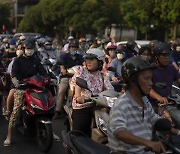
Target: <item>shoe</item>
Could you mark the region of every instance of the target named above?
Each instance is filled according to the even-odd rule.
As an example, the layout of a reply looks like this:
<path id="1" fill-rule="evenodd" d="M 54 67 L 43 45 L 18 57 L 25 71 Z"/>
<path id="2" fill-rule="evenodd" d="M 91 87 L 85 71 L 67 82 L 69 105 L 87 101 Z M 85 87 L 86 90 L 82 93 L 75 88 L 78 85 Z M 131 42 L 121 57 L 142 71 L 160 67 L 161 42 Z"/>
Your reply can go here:
<path id="1" fill-rule="evenodd" d="M 54 134 L 53 132 L 53 137 L 55 141 L 60 141 L 59 135 L 58 137 L 55 133 Z"/>
<path id="2" fill-rule="evenodd" d="M 4 146 L 11 146 L 11 140 L 7 138 L 4 142 Z"/>

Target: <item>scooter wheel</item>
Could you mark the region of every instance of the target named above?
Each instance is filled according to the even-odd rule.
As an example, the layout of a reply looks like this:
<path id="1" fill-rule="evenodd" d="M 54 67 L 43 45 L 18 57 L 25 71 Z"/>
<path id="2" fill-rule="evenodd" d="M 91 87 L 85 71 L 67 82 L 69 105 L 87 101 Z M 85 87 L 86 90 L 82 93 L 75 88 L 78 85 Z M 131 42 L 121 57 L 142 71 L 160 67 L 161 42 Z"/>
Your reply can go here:
<path id="1" fill-rule="evenodd" d="M 43 152 L 47 152 L 51 149 L 53 142 L 53 136 L 52 125 L 50 124 L 38 122 L 37 127 L 37 141 L 40 148 Z"/>

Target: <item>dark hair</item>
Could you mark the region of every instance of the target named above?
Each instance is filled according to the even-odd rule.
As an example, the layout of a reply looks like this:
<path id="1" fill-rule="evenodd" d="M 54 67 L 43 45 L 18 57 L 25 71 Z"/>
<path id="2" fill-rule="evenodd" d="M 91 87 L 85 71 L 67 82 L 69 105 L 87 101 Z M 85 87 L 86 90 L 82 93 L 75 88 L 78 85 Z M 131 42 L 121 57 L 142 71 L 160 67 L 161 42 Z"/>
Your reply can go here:
<path id="1" fill-rule="evenodd" d="M 139 50 L 139 55 L 142 55 L 144 52 L 145 51 L 147 50 L 150 55 L 152 56 L 150 49 L 148 46 L 143 46 L 145 47 L 141 47 Z"/>

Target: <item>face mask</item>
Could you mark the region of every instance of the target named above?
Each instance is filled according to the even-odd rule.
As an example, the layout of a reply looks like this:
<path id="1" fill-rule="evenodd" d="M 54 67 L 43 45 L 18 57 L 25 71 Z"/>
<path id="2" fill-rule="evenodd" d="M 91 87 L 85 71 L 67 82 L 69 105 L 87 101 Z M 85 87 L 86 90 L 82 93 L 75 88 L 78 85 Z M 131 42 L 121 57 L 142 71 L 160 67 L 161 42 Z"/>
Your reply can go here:
<path id="1" fill-rule="evenodd" d="M 124 54 L 119 53 L 118 52 L 117 57 L 118 60 L 122 60 L 124 58 Z"/>
<path id="2" fill-rule="evenodd" d="M 51 49 L 51 45 L 46 45 L 45 48 L 46 50 L 50 50 Z"/>
<path id="3" fill-rule="evenodd" d="M 114 51 L 109 51 L 110 58 L 111 56 L 112 58 L 116 57 L 116 52 Z"/>
<path id="4" fill-rule="evenodd" d="M 77 51 L 70 51 L 71 56 L 75 56 L 77 53 Z"/>
<path id="5" fill-rule="evenodd" d="M 180 52 L 180 46 L 177 46 L 176 48 L 177 52 Z"/>
<path id="6" fill-rule="evenodd" d="M 16 54 L 18 57 L 22 55 L 23 54 L 23 50 L 16 50 Z"/>
<path id="7" fill-rule="evenodd" d="M 10 49 L 15 49 L 15 45 L 10 45 Z"/>
<path id="8" fill-rule="evenodd" d="M 99 40 L 97 40 L 97 44 L 101 44 L 101 41 Z"/>
<path id="9" fill-rule="evenodd" d="M 28 56 L 32 56 L 34 53 L 34 49 L 25 49 L 25 55 Z"/>

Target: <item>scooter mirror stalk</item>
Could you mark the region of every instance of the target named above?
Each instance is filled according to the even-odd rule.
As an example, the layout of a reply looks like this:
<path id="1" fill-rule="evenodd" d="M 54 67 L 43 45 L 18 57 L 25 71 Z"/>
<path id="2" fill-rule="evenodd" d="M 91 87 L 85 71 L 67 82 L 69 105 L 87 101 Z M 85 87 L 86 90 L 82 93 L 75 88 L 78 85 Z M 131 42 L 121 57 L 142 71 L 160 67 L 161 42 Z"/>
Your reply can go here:
<path id="1" fill-rule="evenodd" d="M 164 89 L 167 87 L 167 84 L 163 82 L 159 82 L 154 85 L 159 88 Z"/>

